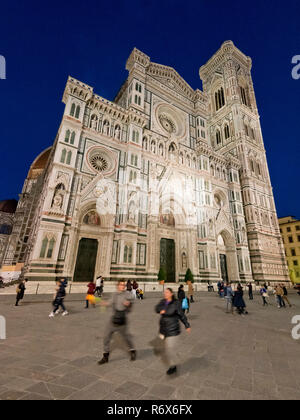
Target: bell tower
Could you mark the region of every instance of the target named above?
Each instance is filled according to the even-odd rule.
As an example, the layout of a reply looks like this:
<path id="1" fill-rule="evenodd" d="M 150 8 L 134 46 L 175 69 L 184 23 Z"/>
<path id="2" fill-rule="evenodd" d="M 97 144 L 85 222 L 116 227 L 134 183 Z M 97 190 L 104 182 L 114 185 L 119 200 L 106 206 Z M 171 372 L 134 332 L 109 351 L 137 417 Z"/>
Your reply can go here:
<path id="1" fill-rule="evenodd" d="M 234 156 L 241 162 L 240 177 L 242 196 L 253 275 L 254 280 L 261 282 L 267 281 L 274 282 L 289 281 L 288 272 L 283 245 L 280 233 L 264 145 L 251 74 L 252 62 L 251 58 L 246 56 L 230 41 L 226 41 L 216 53 L 205 65 L 200 68 L 200 77 L 203 82 L 203 90 L 208 98 L 208 111 L 209 115 L 208 124 L 210 143 L 214 150 L 227 157 Z M 229 193 L 234 197 L 235 192 L 233 190 Z M 236 210 L 232 207 L 233 217 Z"/>

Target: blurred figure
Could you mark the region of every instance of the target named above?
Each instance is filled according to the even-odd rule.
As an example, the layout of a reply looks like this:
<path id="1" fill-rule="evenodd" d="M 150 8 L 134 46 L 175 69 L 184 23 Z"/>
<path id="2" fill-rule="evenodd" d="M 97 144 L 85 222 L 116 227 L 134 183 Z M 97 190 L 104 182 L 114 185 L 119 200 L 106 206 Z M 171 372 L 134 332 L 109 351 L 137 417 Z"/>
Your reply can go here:
<path id="1" fill-rule="evenodd" d="M 278 284 L 275 288 L 275 293 L 277 300 L 277 304 L 279 309 L 286 306 L 284 301 L 283 299 L 284 293 L 282 287 L 279 285 Z"/>
<path id="2" fill-rule="evenodd" d="M 135 279 L 132 286 L 132 293 L 135 300 L 137 296 L 137 290 L 139 287 L 138 283 L 137 283 Z"/>
<path id="3" fill-rule="evenodd" d="M 263 306 L 268 306 L 268 304 L 267 300 L 269 297 L 267 289 L 263 286 L 260 290 L 260 292 L 263 302 Z"/>
<path id="4" fill-rule="evenodd" d="M 96 303 L 95 296 L 96 286 L 94 282 L 90 282 L 87 287 L 88 287 L 88 290 L 86 298 L 86 309 L 90 308 L 89 307 L 89 303 L 91 303 L 95 308 Z"/>
<path id="5" fill-rule="evenodd" d="M 130 355 L 130 360 L 135 362 L 136 358 L 136 352 L 135 347 L 133 343 L 132 338 L 128 331 L 127 320 L 127 315 L 132 307 L 133 299 L 131 291 L 126 290 L 126 283 L 123 281 L 119 281 L 117 287 L 117 293 L 113 297 L 111 301 L 103 302 L 100 303 L 101 306 L 112 306 L 113 310 L 113 315 L 107 327 L 106 332 L 104 338 L 104 350 L 103 357 L 98 363 L 100 366 L 109 362 L 110 349 L 110 345 L 112 337 L 114 333 L 118 333 L 122 336 L 128 347 Z"/>
<path id="6" fill-rule="evenodd" d="M 62 316 L 64 316 L 68 315 L 68 313 L 64 305 L 64 301 L 66 294 L 66 280 L 64 279 L 60 279 L 56 281 L 56 294 L 55 292 L 53 304 L 54 308 L 53 312 L 50 313 L 49 318 L 53 318 L 55 315 L 59 313 L 59 308 L 61 307 L 63 311 Z"/>
<path id="7" fill-rule="evenodd" d="M 21 281 L 18 286 L 16 292 L 17 293 L 16 302 L 15 306 L 19 306 L 20 299 L 21 300 L 23 300 L 25 293 L 26 288 L 25 286 L 27 282 L 27 279 L 25 279 Z"/>
<path id="8" fill-rule="evenodd" d="M 131 280 L 128 280 L 127 282 L 127 286 L 126 284 L 127 291 L 132 293 L 132 284 Z"/>
<path id="9" fill-rule="evenodd" d="M 226 309 L 226 313 L 229 313 L 229 308 L 230 310 L 230 311 L 233 315 L 233 303 L 234 293 L 230 283 L 227 283 L 226 288 L 225 286 L 225 291 Z"/>
<path id="10" fill-rule="evenodd" d="M 137 298 L 141 300 L 145 299 L 144 298 L 144 291 L 141 289 L 137 289 Z"/>
<path id="11" fill-rule="evenodd" d="M 159 340 L 161 345 L 161 349 L 160 353 L 163 361 L 168 368 L 167 373 L 169 376 L 177 372 L 177 363 L 176 350 L 178 346 L 178 337 L 180 334 L 180 329 L 179 320 L 183 323 L 188 332 L 190 332 L 191 328 L 189 323 L 181 308 L 181 302 L 176 300 L 172 289 L 169 288 L 164 291 L 164 298 L 156 307 L 156 312 L 161 315 L 160 322 L 160 331 Z"/>
<path id="12" fill-rule="evenodd" d="M 194 303 L 194 288 L 192 282 L 189 282 L 188 289 L 188 296 L 190 303 Z"/>
<path id="13" fill-rule="evenodd" d="M 242 315 L 243 314 L 247 314 L 249 313 L 245 310 L 246 306 L 243 296 L 244 295 L 243 288 L 239 282 L 237 289 L 234 294 L 234 305 L 237 309 L 238 314 Z"/>
<path id="14" fill-rule="evenodd" d="M 251 283 L 249 283 L 247 284 L 249 295 L 249 300 L 253 300 L 253 287 Z"/>
<path id="15" fill-rule="evenodd" d="M 284 302 L 286 302 L 289 306 L 291 309 L 292 305 L 289 300 L 288 297 L 288 292 L 286 287 L 283 283 L 282 286 L 281 285 L 284 295 L 283 293 L 283 297 L 282 297 Z"/>
<path id="16" fill-rule="evenodd" d="M 178 287 L 178 299 L 180 303 L 181 307 L 182 310 L 185 315 L 185 313 L 186 309 L 189 313 L 189 302 L 187 298 L 184 290 L 184 286 L 183 285 L 180 285 L 179 289 Z"/>
<path id="17" fill-rule="evenodd" d="M 3 282 L 3 277 L 0 276 L 0 288 L 5 288 L 4 281 Z"/>
<path id="18" fill-rule="evenodd" d="M 99 276 L 98 278 L 97 276 L 96 283 L 96 288 L 95 293 L 97 293 L 98 297 L 102 297 L 104 286 L 104 281 L 102 277 L 103 276 Z"/>

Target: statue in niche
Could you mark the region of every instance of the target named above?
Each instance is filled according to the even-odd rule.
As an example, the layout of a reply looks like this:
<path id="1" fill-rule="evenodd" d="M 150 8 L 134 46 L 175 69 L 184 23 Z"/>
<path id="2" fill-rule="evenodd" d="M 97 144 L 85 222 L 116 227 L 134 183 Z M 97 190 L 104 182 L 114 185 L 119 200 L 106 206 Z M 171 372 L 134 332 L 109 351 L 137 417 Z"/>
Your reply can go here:
<path id="1" fill-rule="evenodd" d="M 97 130 L 97 121 L 98 120 L 94 119 L 92 121 L 92 129 Z"/>
<path id="2" fill-rule="evenodd" d="M 131 222 L 135 223 L 136 209 L 136 204 L 133 200 L 129 205 L 128 212 L 128 221 Z"/>
<path id="3" fill-rule="evenodd" d="M 61 210 L 63 205 L 63 196 L 62 194 L 57 192 L 54 197 L 53 199 L 52 208 L 56 210 Z"/>
<path id="4" fill-rule="evenodd" d="M 104 123 L 103 129 L 103 133 L 108 136 L 109 134 L 109 123 L 110 122 L 106 121 Z"/>
<path id="5" fill-rule="evenodd" d="M 119 126 L 117 125 L 115 129 L 115 138 L 119 140 L 120 138 L 120 133 L 121 131 Z"/>
<path id="6" fill-rule="evenodd" d="M 182 256 L 182 267 L 183 269 L 187 269 L 187 257 L 186 253 L 183 253 Z"/>

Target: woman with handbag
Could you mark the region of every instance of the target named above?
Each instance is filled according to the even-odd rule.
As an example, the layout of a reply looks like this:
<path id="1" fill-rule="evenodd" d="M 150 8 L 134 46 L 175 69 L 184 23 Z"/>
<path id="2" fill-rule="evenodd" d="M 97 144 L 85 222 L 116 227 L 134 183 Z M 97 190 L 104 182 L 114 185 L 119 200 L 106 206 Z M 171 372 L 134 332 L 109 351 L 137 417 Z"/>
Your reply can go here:
<path id="1" fill-rule="evenodd" d="M 180 301 L 176 300 L 172 289 L 169 288 L 164 291 L 164 298 L 156 307 L 156 312 L 161 315 L 160 322 L 160 332 L 159 337 L 161 348 L 160 352 L 163 361 L 168 368 L 167 375 L 171 375 L 177 372 L 177 361 L 176 352 L 178 340 L 178 336 L 180 335 L 180 327 L 179 320 L 183 323 L 188 333 L 191 331 L 191 327 L 182 309 L 182 304 Z"/>
<path id="2" fill-rule="evenodd" d="M 189 314 L 189 302 L 188 298 L 187 298 L 184 290 L 184 286 L 182 285 L 181 285 L 178 290 L 178 299 L 181 305 L 182 310 L 185 315 L 185 313 L 186 309 Z"/>
<path id="3" fill-rule="evenodd" d="M 136 352 L 131 335 L 128 331 L 127 319 L 127 315 L 132 307 L 133 297 L 131 292 L 126 289 L 126 283 L 123 281 L 119 281 L 117 287 L 117 293 L 115 294 L 110 302 L 101 302 L 100 305 L 103 306 L 112 306 L 113 310 L 113 315 L 107 327 L 106 332 L 104 338 L 104 350 L 103 357 L 98 363 L 100 366 L 109 362 L 110 348 L 110 344 L 114 333 L 118 333 L 122 336 L 128 347 L 130 355 L 130 360 L 135 362 L 136 358 Z"/>

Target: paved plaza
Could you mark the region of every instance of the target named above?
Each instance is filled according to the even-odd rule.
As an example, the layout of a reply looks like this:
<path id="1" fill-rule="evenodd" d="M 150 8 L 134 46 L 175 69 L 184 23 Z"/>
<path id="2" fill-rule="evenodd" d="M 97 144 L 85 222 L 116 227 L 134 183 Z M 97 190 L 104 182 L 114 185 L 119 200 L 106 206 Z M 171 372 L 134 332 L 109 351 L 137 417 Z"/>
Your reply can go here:
<path id="1" fill-rule="evenodd" d="M 67 298 L 66 305 L 71 314 L 66 317 L 48 318 L 51 308 L 51 295 L 34 296 L 26 295 L 21 307 L 14 307 L 14 296 L 0 296 L 0 314 L 7 318 L 7 340 L 0 340 L 0 400 L 86 399 L 91 400 L 141 400 L 152 399 L 174 400 L 213 399 L 300 399 L 300 341 L 293 340 L 291 334 L 292 327 L 291 320 L 294 315 L 300 315 L 300 297 L 292 292 L 290 296 L 294 308 L 277 309 L 272 297 L 273 306 L 263 309 L 260 296 L 255 296 L 254 302 L 247 302 L 249 315 L 244 317 L 225 313 L 225 303 L 214 294 L 198 292 L 189 317 L 193 332 L 189 335 L 182 331 L 178 353 L 182 362 L 177 376 L 167 377 L 161 361 L 154 356 L 151 344 L 158 330 L 159 316 L 154 313 L 154 307 L 160 298 L 161 294 L 148 294 L 145 300 L 137 302 L 130 316 L 130 329 L 135 338 L 138 355 L 137 362 L 131 362 L 119 338 L 115 336 L 110 364 L 101 367 L 96 364 L 102 352 L 102 341 L 105 326 L 110 316 L 110 311 L 97 308 L 84 309 L 84 295 L 72 295 Z"/>

